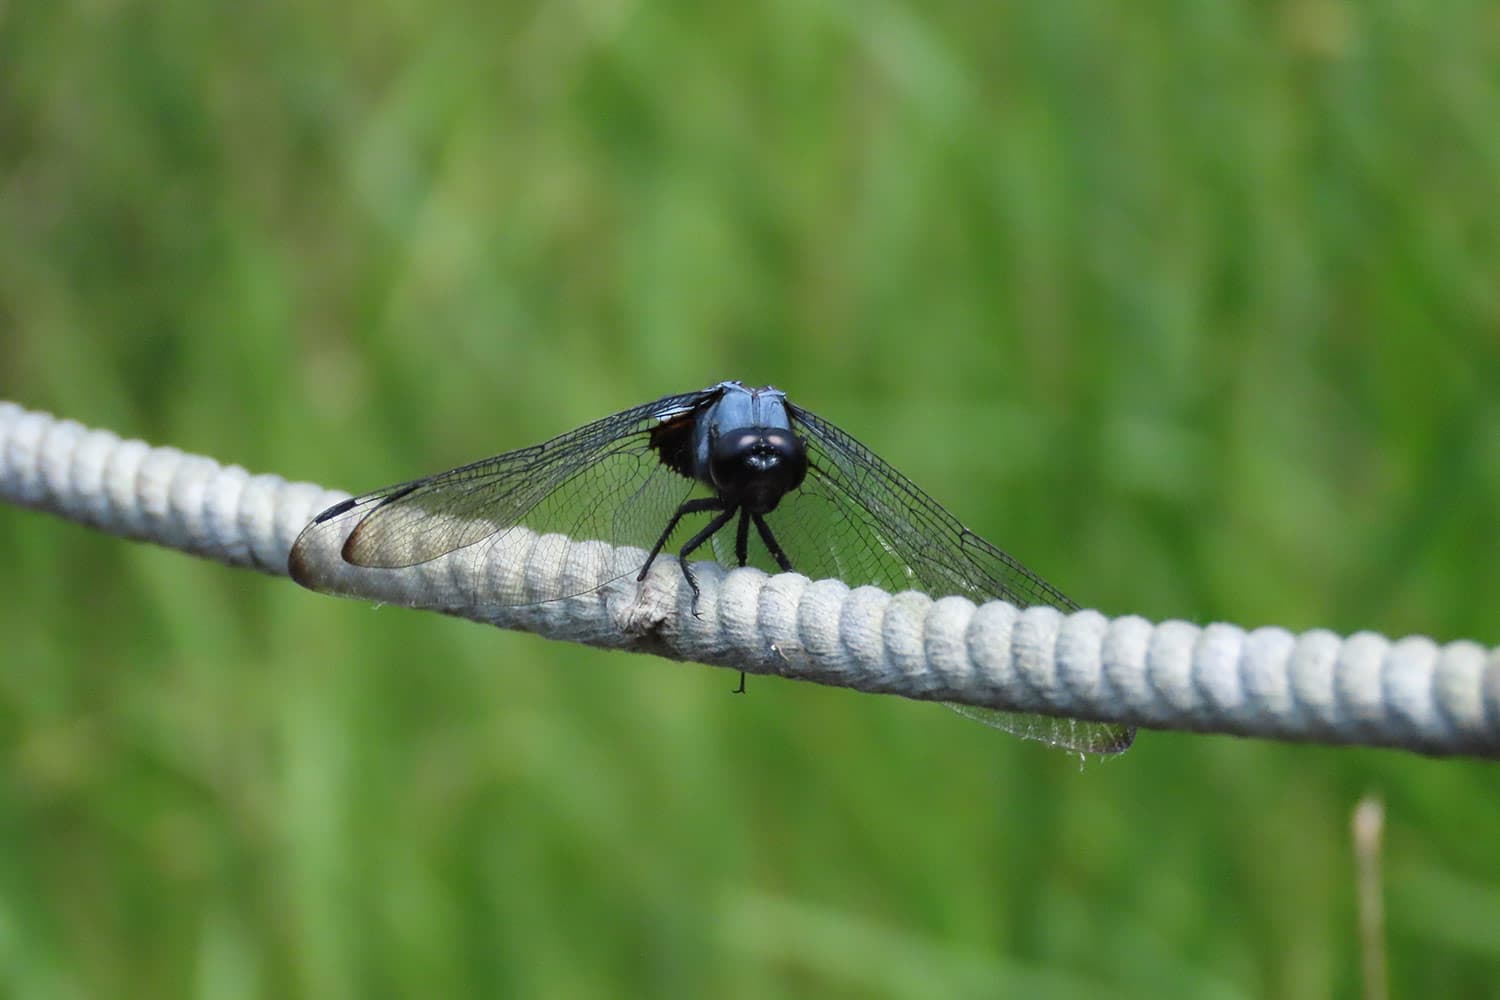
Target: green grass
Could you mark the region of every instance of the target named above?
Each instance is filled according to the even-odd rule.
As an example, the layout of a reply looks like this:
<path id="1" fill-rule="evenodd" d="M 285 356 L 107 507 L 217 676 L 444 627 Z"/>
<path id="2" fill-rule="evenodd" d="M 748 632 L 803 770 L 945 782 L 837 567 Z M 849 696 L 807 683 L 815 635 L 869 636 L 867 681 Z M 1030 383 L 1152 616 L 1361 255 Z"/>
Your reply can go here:
<path id="1" fill-rule="evenodd" d="M 1488 3 L 865 4 L 779 1 L 733 8 L 690 4 L 44 4 L 0 5 L 0 397 L 252 468 L 362 490 L 532 442 L 613 410 L 729 377 L 777 385 L 862 438 L 980 530 L 1084 603 L 1116 613 L 1500 641 L 1500 23 Z M 925 706 L 765 680 L 732 699 L 733 674 L 563 646 L 431 616 L 336 601 L 20 511 L 0 508 L 0 994 L 29 997 L 727 996 L 1358 996 L 1349 813 L 1363 792 L 1387 799 L 1392 995 L 1500 996 L 1500 804 L 1494 765 L 1147 732 L 1124 759 L 1088 767 Z"/>

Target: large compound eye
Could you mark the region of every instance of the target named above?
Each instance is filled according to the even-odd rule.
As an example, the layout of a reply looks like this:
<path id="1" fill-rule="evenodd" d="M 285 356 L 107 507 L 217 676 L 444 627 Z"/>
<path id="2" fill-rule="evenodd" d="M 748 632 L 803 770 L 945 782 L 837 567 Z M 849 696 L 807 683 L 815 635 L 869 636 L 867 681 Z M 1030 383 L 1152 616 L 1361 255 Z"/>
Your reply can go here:
<path id="1" fill-rule="evenodd" d="M 721 434 L 714 440 L 710 454 L 710 474 L 723 499 L 744 506 L 754 514 L 772 511 L 783 496 L 800 485 L 806 474 L 807 462 L 805 447 L 799 438 L 789 430 L 770 428 L 742 428 Z"/>

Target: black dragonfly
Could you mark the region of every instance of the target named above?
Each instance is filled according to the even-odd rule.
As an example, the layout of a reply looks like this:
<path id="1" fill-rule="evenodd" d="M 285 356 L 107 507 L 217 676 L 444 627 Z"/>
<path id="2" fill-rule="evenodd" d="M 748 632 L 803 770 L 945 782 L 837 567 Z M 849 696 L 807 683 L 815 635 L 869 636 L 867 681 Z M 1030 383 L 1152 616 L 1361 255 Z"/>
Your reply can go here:
<path id="1" fill-rule="evenodd" d="M 656 558 L 686 532 L 692 532 L 674 551 L 696 600 L 699 589 L 688 560 L 706 546 L 720 564 L 799 572 L 813 579 L 836 578 L 851 586 L 872 584 L 890 591 L 921 590 L 933 597 L 961 595 L 977 602 L 1000 598 L 1020 608 L 1040 604 L 1071 612 L 1079 606 L 1003 551 L 973 533 L 923 491 L 848 434 L 787 399 L 785 392 L 728 381 L 695 392 L 670 396 L 614 414 L 542 443 L 344 501 L 319 514 L 294 544 L 290 562 L 293 577 L 304 583 L 302 548 L 322 532 L 343 530 L 355 519 L 340 552 L 346 562 L 361 567 L 396 568 L 424 563 L 468 546 L 501 540 L 512 526 L 643 549 L 649 552 L 640 568 L 602 565 L 593 577 L 562 576 L 552 592 L 529 591 L 512 603 L 540 603 L 590 592 L 633 571 L 641 581 Z M 1026 738 L 1080 751 L 1115 754 L 1129 747 L 1135 733 L 1132 727 L 1006 712 L 953 703 L 948 706 L 960 714 Z M 682 524 L 700 514 L 706 522 Z"/>

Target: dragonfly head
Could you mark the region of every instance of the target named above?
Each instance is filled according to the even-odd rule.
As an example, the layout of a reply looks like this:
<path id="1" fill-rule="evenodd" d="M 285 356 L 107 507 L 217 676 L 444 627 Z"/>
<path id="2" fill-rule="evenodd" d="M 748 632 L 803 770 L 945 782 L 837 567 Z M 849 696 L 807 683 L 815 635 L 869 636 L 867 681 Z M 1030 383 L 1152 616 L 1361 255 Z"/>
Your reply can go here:
<path id="1" fill-rule="evenodd" d="M 761 427 L 747 427 L 721 433 L 712 441 L 709 458 L 711 482 L 723 499 L 742 506 L 752 513 L 763 514 L 772 511 L 783 496 L 801 485 L 807 471 L 807 455 L 803 441 L 789 429 Z"/>

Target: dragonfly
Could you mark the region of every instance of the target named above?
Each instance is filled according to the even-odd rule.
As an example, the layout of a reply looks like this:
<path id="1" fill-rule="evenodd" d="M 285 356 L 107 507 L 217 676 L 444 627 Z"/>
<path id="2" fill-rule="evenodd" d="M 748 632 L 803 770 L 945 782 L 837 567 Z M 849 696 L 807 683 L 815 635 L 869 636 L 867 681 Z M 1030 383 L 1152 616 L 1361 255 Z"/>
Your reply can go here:
<path id="1" fill-rule="evenodd" d="M 706 552 L 726 567 L 749 566 L 898 591 L 920 590 L 934 598 L 957 595 L 979 603 L 998 598 L 1020 608 L 1042 605 L 1070 613 L 1080 606 L 1013 557 L 973 532 L 916 485 L 846 432 L 788 399 L 782 390 L 725 381 L 694 392 L 672 395 L 613 414 L 541 443 L 342 501 L 317 515 L 294 543 L 289 563 L 293 578 L 310 586 L 306 553 L 328 532 L 341 539 L 340 558 L 357 567 L 397 569 L 427 562 L 470 546 L 496 543 L 514 527 L 638 548 L 647 553 L 641 566 L 600 565 L 592 576 L 559 575 L 549 589 L 503 599 L 539 604 L 589 593 L 633 572 L 639 582 L 663 553 L 673 551 L 696 603 L 699 591 L 688 557 Z M 959 714 L 1018 736 L 1079 752 L 1114 755 L 1131 746 L 1133 727 L 943 703 Z"/>

